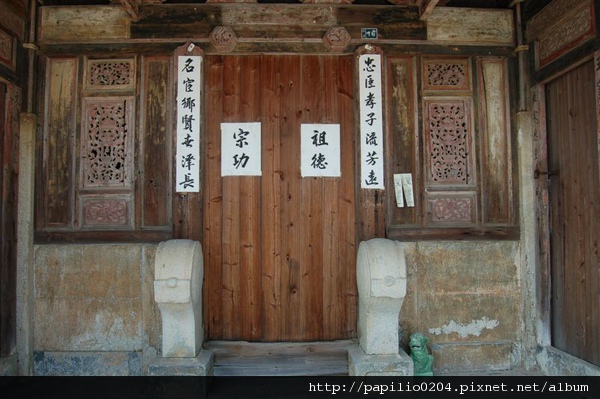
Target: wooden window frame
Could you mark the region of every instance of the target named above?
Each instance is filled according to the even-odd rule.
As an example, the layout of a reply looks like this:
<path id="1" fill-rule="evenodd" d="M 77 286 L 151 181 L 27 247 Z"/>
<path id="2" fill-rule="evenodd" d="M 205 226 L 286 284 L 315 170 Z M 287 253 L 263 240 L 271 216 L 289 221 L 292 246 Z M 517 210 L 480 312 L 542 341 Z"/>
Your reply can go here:
<path id="1" fill-rule="evenodd" d="M 386 95 L 387 111 L 387 151 L 389 161 L 387 167 L 387 192 L 386 237 L 398 240 L 514 240 L 519 239 L 516 156 L 516 136 L 511 122 L 516 114 L 514 103 L 515 87 L 510 78 L 514 69 L 513 63 L 508 58 L 496 57 L 422 55 L 418 56 L 388 56 L 386 75 L 388 89 Z M 429 120 L 427 105 L 437 101 L 442 102 L 462 101 L 470 107 L 471 163 L 466 184 L 433 184 L 428 177 L 427 125 Z M 427 81 L 427 67 L 435 62 L 460 65 L 467 70 L 464 79 L 448 79 L 455 87 L 444 87 L 443 83 Z M 433 201 L 438 198 L 456 200 L 456 206 L 467 207 L 466 203 L 472 200 L 471 221 L 468 212 L 464 212 L 463 219 L 432 220 Z M 412 173 L 415 206 L 411 208 L 397 208 L 393 180 L 396 173 Z M 501 142 L 501 150 L 494 147 L 495 142 Z"/>

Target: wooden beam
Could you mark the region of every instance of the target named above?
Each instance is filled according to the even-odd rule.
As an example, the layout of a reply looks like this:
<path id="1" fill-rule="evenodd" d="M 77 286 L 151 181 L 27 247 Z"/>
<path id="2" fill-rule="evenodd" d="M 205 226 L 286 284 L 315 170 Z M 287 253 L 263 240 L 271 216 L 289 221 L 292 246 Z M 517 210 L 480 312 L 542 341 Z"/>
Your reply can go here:
<path id="1" fill-rule="evenodd" d="M 433 11 L 436 6 L 441 1 L 439 0 L 419 0 L 420 6 L 420 20 L 425 21 L 426 21 L 428 17 L 432 14 Z"/>
<path id="2" fill-rule="evenodd" d="M 130 16 L 132 21 L 136 22 L 138 21 L 140 17 L 139 10 L 139 0 L 118 0 L 123 6 L 125 10 Z"/>

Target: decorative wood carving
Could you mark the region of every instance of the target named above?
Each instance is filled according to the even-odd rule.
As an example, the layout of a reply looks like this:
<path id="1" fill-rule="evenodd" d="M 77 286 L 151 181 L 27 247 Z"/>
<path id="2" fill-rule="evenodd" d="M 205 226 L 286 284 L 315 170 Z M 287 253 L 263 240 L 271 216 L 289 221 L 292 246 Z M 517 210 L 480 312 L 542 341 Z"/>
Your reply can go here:
<path id="1" fill-rule="evenodd" d="M 96 226 L 126 226 L 128 223 L 128 203 L 126 199 L 113 199 L 99 198 L 97 199 L 85 199 L 83 205 L 83 225 L 87 227 Z"/>
<path id="2" fill-rule="evenodd" d="M 527 31 L 527 39 L 531 42 L 538 39 L 543 35 L 554 28 L 559 23 L 573 12 L 583 5 L 589 6 L 590 2 L 589 0 L 555 0 L 551 2 L 538 13 L 532 17 L 528 24 Z"/>
<path id="3" fill-rule="evenodd" d="M 138 21 L 140 16 L 139 9 L 139 0 L 119 0 L 120 2 L 123 6 L 125 10 L 130 16 L 132 21 Z"/>
<path id="4" fill-rule="evenodd" d="M 474 200 L 475 200 L 474 196 L 458 196 L 449 194 L 449 196 L 428 198 L 428 211 L 429 221 L 434 224 L 437 223 L 474 223 L 474 211 L 475 207 Z"/>
<path id="5" fill-rule="evenodd" d="M 595 36 L 595 28 L 593 20 L 593 9 L 589 6 L 582 9 L 540 39 L 537 45 L 539 66 L 547 64 L 560 56 L 579 44 Z"/>
<path id="6" fill-rule="evenodd" d="M 218 52 L 228 52 L 232 51 L 235 47 L 237 43 L 237 37 L 234 31 L 230 27 L 226 26 L 218 26 L 213 29 L 210 35 L 210 40 L 213 45 Z"/>
<path id="7" fill-rule="evenodd" d="M 86 102 L 85 115 L 82 132 L 82 180 L 83 187 L 129 187 L 131 180 L 131 167 L 133 154 L 131 145 L 133 133 L 131 99 L 102 99 L 88 98 Z"/>
<path id="8" fill-rule="evenodd" d="M 470 90 L 470 75 L 468 59 L 453 59 L 451 60 L 423 60 L 423 86 L 424 90 Z"/>
<path id="9" fill-rule="evenodd" d="M 11 34 L 0 29 L 0 63 L 8 67 L 14 71 L 16 67 L 15 58 L 16 57 L 15 38 Z"/>
<path id="10" fill-rule="evenodd" d="M 351 37 L 345 27 L 333 27 L 328 30 L 323 39 L 323 41 L 328 50 L 332 52 L 342 52 L 350 41 Z"/>
<path id="11" fill-rule="evenodd" d="M 449 184 L 456 185 L 464 185 L 469 184 L 470 161 L 471 157 L 470 152 L 471 131 L 470 112 L 465 102 L 460 100 L 442 101 L 429 102 L 427 109 L 428 115 L 426 130 L 427 152 L 428 174 L 427 179 L 430 184 L 439 185 Z"/>
<path id="12" fill-rule="evenodd" d="M 135 65 L 133 59 L 122 59 L 118 60 L 106 59 L 100 60 L 87 60 L 86 67 L 86 74 L 85 85 L 86 90 L 109 90 L 118 89 L 120 90 L 133 89 L 135 82 Z"/>

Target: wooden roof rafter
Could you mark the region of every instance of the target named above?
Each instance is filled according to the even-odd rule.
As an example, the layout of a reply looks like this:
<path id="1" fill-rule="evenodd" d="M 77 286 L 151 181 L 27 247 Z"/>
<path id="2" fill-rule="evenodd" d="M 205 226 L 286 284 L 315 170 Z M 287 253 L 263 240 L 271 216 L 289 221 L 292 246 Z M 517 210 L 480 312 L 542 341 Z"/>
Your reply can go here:
<path id="1" fill-rule="evenodd" d="M 432 14 L 435 7 L 438 6 L 442 6 L 449 2 L 449 0 L 415 0 L 414 3 L 419 7 L 420 11 L 420 20 L 426 21 L 428 17 Z"/>

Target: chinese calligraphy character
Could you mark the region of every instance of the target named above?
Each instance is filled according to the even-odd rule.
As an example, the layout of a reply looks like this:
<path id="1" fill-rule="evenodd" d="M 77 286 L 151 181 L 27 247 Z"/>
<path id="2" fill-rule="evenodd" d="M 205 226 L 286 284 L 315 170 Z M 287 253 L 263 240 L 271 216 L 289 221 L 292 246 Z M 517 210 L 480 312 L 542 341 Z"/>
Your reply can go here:
<path id="1" fill-rule="evenodd" d="M 184 115 L 182 116 L 183 130 L 189 130 L 191 133 L 192 131 L 192 123 L 195 119 L 194 120 L 193 115 Z"/>
<path id="2" fill-rule="evenodd" d="M 365 139 L 365 144 L 370 145 L 377 146 L 377 133 L 373 131 L 374 132 L 367 133 Z"/>
<path id="3" fill-rule="evenodd" d="M 184 86 L 184 91 L 190 93 L 188 92 L 193 92 L 193 84 L 195 80 L 193 79 L 187 78 L 182 82 Z"/>
<path id="4" fill-rule="evenodd" d="M 324 131 L 319 132 L 318 130 L 314 130 L 315 134 L 311 137 L 312 141 L 312 144 L 315 146 L 329 145 L 329 144 L 326 140 L 326 132 Z"/>
<path id="5" fill-rule="evenodd" d="M 368 75 L 366 79 L 365 80 L 365 88 L 375 88 L 375 82 L 373 78 L 373 75 Z"/>
<path id="6" fill-rule="evenodd" d="M 194 140 L 188 132 L 186 136 L 184 139 L 181 144 L 189 148 L 193 147 L 192 143 Z"/>
<path id="7" fill-rule="evenodd" d="M 233 137 L 236 142 L 236 146 L 240 148 L 242 148 L 246 145 L 248 145 L 248 141 L 247 137 L 251 134 L 250 133 L 249 131 L 245 131 L 241 128 L 239 128 L 239 132 L 237 134 L 235 133 L 234 132 Z"/>
<path id="8" fill-rule="evenodd" d="M 365 105 L 370 108 L 371 108 L 372 110 L 376 103 L 375 101 L 375 97 L 374 93 L 370 92 L 367 96 L 365 100 Z"/>
<path id="9" fill-rule="evenodd" d="M 244 153 L 240 156 L 237 154 L 234 155 L 234 162 L 233 164 L 236 168 L 237 170 L 240 166 L 243 168 L 245 168 L 250 158 L 249 157 L 249 156 Z"/>
<path id="10" fill-rule="evenodd" d="M 363 70 L 368 72 L 372 72 L 374 71 L 376 66 L 374 63 L 375 60 L 373 58 L 369 57 L 366 58 L 364 65 L 365 63 L 365 67 Z"/>
<path id="11" fill-rule="evenodd" d="M 376 185 L 378 184 L 377 177 L 374 170 L 371 170 L 368 175 L 367 179 L 365 180 L 365 184 L 368 185 Z"/>
<path id="12" fill-rule="evenodd" d="M 193 112 L 193 108 L 195 107 L 195 99 L 194 99 L 190 97 L 186 97 L 182 99 L 182 108 L 185 109 L 187 108 L 191 111 L 189 112 Z"/>
<path id="13" fill-rule="evenodd" d="M 373 112 L 369 113 L 367 115 L 368 118 L 364 121 L 371 126 L 373 126 L 374 121 L 378 118 L 375 118 L 375 113 Z"/>
<path id="14" fill-rule="evenodd" d="M 182 70 L 188 73 L 190 73 L 194 71 L 194 66 L 192 65 L 193 61 L 191 58 L 188 58 L 185 62 L 185 64 Z"/>
<path id="15" fill-rule="evenodd" d="M 316 154 L 312 157 L 312 161 L 311 166 L 315 169 L 326 169 L 326 168 L 328 164 L 324 155 L 320 153 Z"/>
<path id="16" fill-rule="evenodd" d="M 182 168 L 185 168 L 189 170 L 192 168 L 190 167 L 196 164 L 192 161 L 195 161 L 195 157 L 191 154 L 185 154 L 187 155 L 182 155 L 182 159 L 181 164 Z"/>
<path id="17" fill-rule="evenodd" d="M 377 155 L 376 151 L 374 151 L 367 153 L 367 155 L 365 161 L 368 164 L 372 166 L 376 164 L 376 162 L 379 158 Z"/>
<path id="18" fill-rule="evenodd" d="M 183 181 L 178 184 L 183 186 L 183 189 L 186 189 L 191 187 L 193 188 L 195 184 L 194 181 L 195 180 L 191 178 L 191 174 L 187 173 L 184 176 L 184 181 Z"/>

